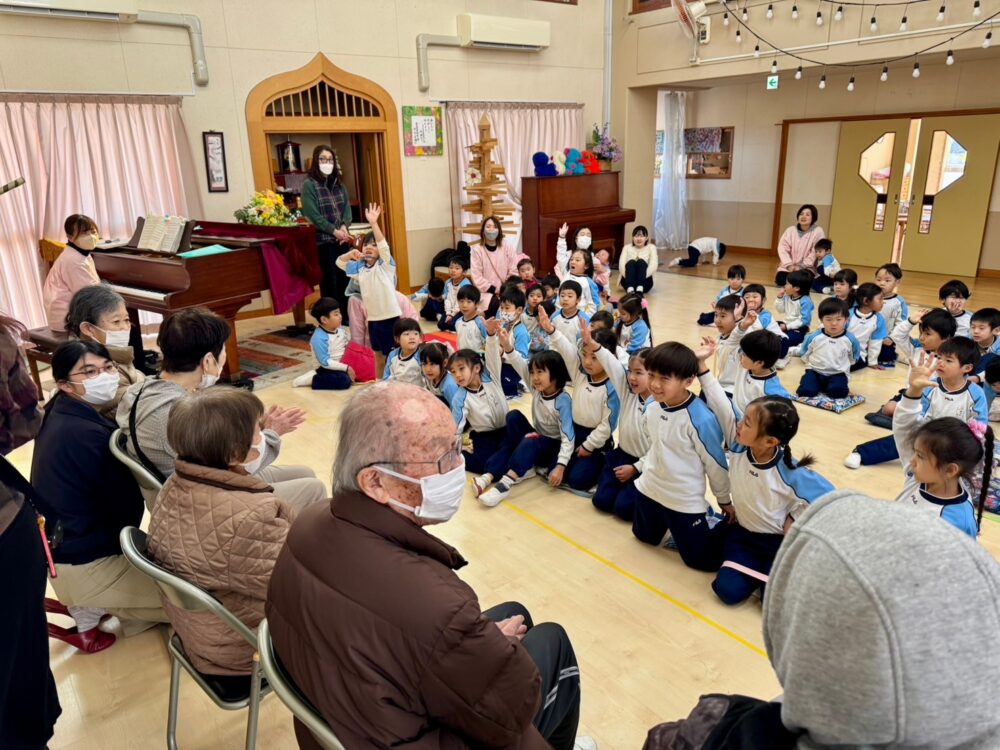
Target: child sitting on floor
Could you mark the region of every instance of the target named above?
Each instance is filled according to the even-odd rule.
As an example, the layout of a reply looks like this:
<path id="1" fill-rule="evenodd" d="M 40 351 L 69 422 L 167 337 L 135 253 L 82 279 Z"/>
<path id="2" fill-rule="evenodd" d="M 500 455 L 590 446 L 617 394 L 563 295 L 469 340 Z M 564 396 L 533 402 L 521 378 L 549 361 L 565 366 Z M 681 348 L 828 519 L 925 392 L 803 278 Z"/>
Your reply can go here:
<path id="1" fill-rule="evenodd" d="M 627 294 L 620 299 L 618 304 L 619 320 L 616 328 L 616 332 L 620 346 L 631 355 L 642 349 L 652 347 L 652 342 L 648 314 L 641 297 Z"/>
<path id="2" fill-rule="evenodd" d="M 533 288 L 540 285 L 540 281 L 535 277 L 534 266 L 530 258 L 524 257 L 517 262 L 517 270 L 520 278 L 525 286 L 525 292 L 529 291 Z"/>
<path id="3" fill-rule="evenodd" d="M 834 297 L 842 301 L 846 304 L 848 310 L 855 305 L 855 291 L 858 279 L 857 274 L 853 269 L 847 268 L 843 268 L 834 275 L 832 288 Z"/>
<path id="4" fill-rule="evenodd" d="M 312 307 L 309 314 L 316 320 L 317 325 L 310 339 L 310 346 L 318 364 L 317 369 L 294 378 L 293 387 L 303 387 L 310 386 L 314 390 L 341 390 L 349 388 L 356 378 L 354 370 L 349 366 L 340 362 L 350 342 L 350 335 L 342 324 L 342 315 L 339 304 L 334 298 L 322 297 Z"/>
<path id="5" fill-rule="evenodd" d="M 774 366 L 780 357 L 781 347 L 781 338 L 769 331 L 759 330 L 747 334 L 739 342 L 740 370 L 736 378 L 732 399 L 733 404 L 739 415 L 745 414 L 750 403 L 756 399 L 766 396 L 782 397 L 791 399 L 790 395 L 780 381 Z M 717 350 L 716 359 L 719 355 Z M 754 315 L 750 313 L 747 317 Z"/>
<path id="6" fill-rule="evenodd" d="M 808 335 L 800 346 L 788 351 L 790 355 L 801 357 L 806 368 L 796 393 L 802 397 L 814 397 L 822 393 L 832 399 L 846 398 L 849 393 L 849 373 L 851 364 L 860 357 L 860 348 L 855 337 L 846 330 L 848 312 L 844 303 L 836 298 L 827 298 L 819 305 L 819 316 L 822 328 Z"/>
<path id="7" fill-rule="evenodd" d="M 588 327 L 589 333 L 592 335 L 601 330 L 615 331 L 616 323 L 614 316 L 606 310 L 598 310 L 590 319 Z M 630 354 L 621 346 L 620 339 L 615 352 L 616 357 L 623 367 L 627 368 Z"/>
<path id="8" fill-rule="evenodd" d="M 420 349 L 424 337 L 418 321 L 408 318 L 402 318 L 396 321 L 393 330 L 393 335 L 396 346 L 390 353 L 387 359 L 383 374 L 383 379 L 391 379 L 419 386 L 423 386 L 423 376 L 421 364 Z"/>
<path id="9" fill-rule="evenodd" d="M 508 332 L 516 350 L 525 358 L 530 357 L 530 344 L 531 338 L 527 328 L 522 321 L 525 304 L 525 295 L 521 290 L 515 287 L 506 287 L 501 293 L 497 317 L 504 329 Z M 520 377 L 511 365 L 504 362 L 501 371 L 501 383 L 506 399 L 512 399 L 519 395 L 521 381 Z"/>
<path id="10" fill-rule="evenodd" d="M 485 359 L 478 353 L 469 349 L 460 349 L 449 360 L 449 370 L 459 388 L 450 406 L 460 433 L 469 427 L 472 446 L 471 451 L 462 451 L 466 461 L 466 470 L 478 474 L 488 470 L 489 460 L 500 449 L 506 434 L 505 429 L 508 406 L 500 382 L 502 358 L 497 333 L 502 329 L 498 321 L 491 320 L 487 322 L 488 332 Z"/>
<path id="11" fill-rule="evenodd" d="M 724 297 L 717 301 L 715 307 L 715 327 L 719 334 L 715 362 L 715 375 L 727 394 L 731 397 L 739 371 L 739 345 L 740 341 L 756 320 L 756 313 L 746 313 L 746 302 L 735 293 Z"/>
<path id="12" fill-rule="evenodd" d="M 950 312 L 955 319 L 956 325 L 956 336 L 970 336 L 971 313 L 965 309 L 968 300 L 972 295 L 965 283 L 957 279 L 953 279 L 942 286 L 939 291 L 939 298 L 943 307 Z"/>
<path id="13" fill-rule="evenodd" d="M 455 320 L 455 327 L 458 349 L 470 349 L 480 353 L 484 352 L 487 329 L 479 313 L 479 305 L 481 298 L 481 291 L 473 284 L 459 288 L 457 296 L 459 311 L 459 315 Z"/>
<path id="14" fill-rule="evenodd" d="M 784 316 L 784 320 L 777 325 L 786 334 L 782 345 L 782 357 L 786 356 L 789 347 L 800 344 L 809 332 L 814 306 L 809 294 L 813 277 L 809 270 L 801 269 L 787 273 L 785 285 L 777 293 L 775 306 Z"/>
<path id="15" fill-rule="evenodd" d="M 443 302 L 442 311 L 437 320 L 439 330 L 448 331 L 454 331 L 456 322 L 460 314 L 458 302 L 458 293 L 461 288 L 472 284 L 466 274 L 467 270 L 467 263 L 463 257 L 457 254 L 450 257 L 448 266 L 449 278 L 444 284 L 443 291 Z"/>
<path id="16" fill-rule="evenodd" d="M 555 272 L 563 281 L 571 280 L 580 285 L 577 303 L 581 311 L 589 317 L 598 307 L 600 300 L 600 290 L 594 279 L 594 258 L 590 249 L 592 238 L 590 229 L 586 227 L 578 228 L 575 238 L 576 249 L 569 251 L 566 238 L 569 226 L 565 223 L 560 227 L 557 245 L 557 256 Z"/>
<path id="17" fill-rule="evenodd" d="M 551 317 L 551 321 L 555 325 L 556 329 L 561 331 L 568 340 L 575 343 L 579 337 L 579 329 L 578 316 L 589 324 L 590 316 L 578 308 L 582 286 L 576 281 L 568 279 L 561 284 L 559 291 L 559 307 Z M 539 312 L 539 322 L 543 313 Z"/>
<path id="18" fill-rule="evenodd" d="M 981 356 L 985 357 L 989 355 L 1000 355 L 1000 311 L 995 308 L 980 308 L 970 317 L 970 336 L 977 345 Z"/>
<path id="19" fill-rule="evenodd" d="M 558 304 L 558 295 L 561 283 L 556 275 L 551 274 L 542 278 L 540 281 L 544 294 L 544 301 Z"/>
<path id="20" fill-rule="evenodd" d="M 424 343 L 420 350 L 420 359 L 423 378 L 422 386 L 443 401 L 450 409 L 458 387 L 448 369 L 447 365 L 450 355 L 446 346 L 439 342 Z"/>
<path id="21" fill-rule="evenodd" d="M 419 290 L 411 295 L 410 299 L 416 306 L 420 306 L 420 316 L 425 320 L 436 322 L 444 315 L 445 305 L 445 282 L 434 276 Z"/>
<path id="22" fill-rule="evenodd" d="M 611 268 L 610 267 L 610 253 L 606 248 L 601 248 L 594 253 L 594 273 L 593 278 L 600 290 L 605 291 L 609 290 Z"/>
<path id="23" fill-rule="evenodd" d="M 813 291 L 828 294 L 832 292 L 833 277 L 840 269 L 840 265 L 832 253 L 833 242 L 828 237 L 817 241 L 815 246 L 816 256 L 815 276 L 812 286 Z"/>
<path id="24" fill-rule="evenodd" d="M 908 307 L 904 299 L 897 291 L 903 274 L 898 264 L 894 263 L 887 263 L 879 267 L 876 273 L 875 282 L 881 289 L 883 306 L 881 313 L 885 321 L 887 331 L 889 335 L 883 340 L 882 349 L 877 362 L 884 367 L 894 367 L 897 356 L 894 343 L 891 338 L 892 333 L 900 321 L 908 319 Z"/>
<path id="25" fill-rule="evenodd" d="M 522 321 L 529 335 L 529 354 L 547 349 L 547 338 L 538 324 L 538 311 L 544 300 L 544 288 L 539 284 L 528 289 L 526 296 L 526 302 L 525 309 L 522 315 Z"/>
<path id="26" fill-rule="evenodd" d="M 704 326 L 709 326 L 714 324 L 715 314 L 714 309 L 716 303 L 724 297 L 732 294 L 741 295 L 744 293 L 744 283 L 746 276 L 746 270 L 744 266 L 738 264 L 729 267 L 727 271 L 728 284 L 722 288 L 713 301 L 713 310 L 699 315 L 698 324 Z"/>
<path id="27" fill-rule="evenodd" d="M 883 304 L 880 286 L 873 283 L 864 283 L 859 286 L 855 293 L 856 306 L 849 313 L 848 331 L 857 339 L 862 355 L 851 367 L 852 372 L 869 366 L 879 369 L 883 369 L 878 363 L 878 358 L 881 352 L 883 340 L 888 337 L 888 331 L 881 313 Z"/>
<path id="28" fill-rule="evenodd" d="M 736 414 L 721 388 L 704 366 L 704 360 L 713 348 L 709 345 L 699 350 L 702 373 L 699 379 L 710 408 L 720 424 L 724 435 L 732 498 L 731 503 L 720 505 L 729 522 L 721 525 L 721 538 L 713 541 L 722 545 L 721 566 L 711 588 L 724 603 L 732 605 L 743 602 L 764 585 L 786 531 L 807 506 L 835 488 L 830 482 L 808 468 L 815 460 L 809 454 L 795 462 L 790 451 L 790 442 L 797 434 L 799 419 L 795 406 L 789 399 L 779 396 L 761 396 L 750 402 L 741 418 Z M 750 335 L 772 335 L 765 332 L 756 332 Z"/>
<path id="29" fill-rule="evenodd" d="M 779 326 L 778 323 L 773 317 L 770 312 L 765 309 L 766 301 L 766 290 L 764 285 L 754 283 L 746 286 L 743 290 L 742 296 L 746 304 L 746 313 L 752 312 L 756 313 L 756 319 L 747 330 L 767 330 L 783 338 L 787 335 Z"/>

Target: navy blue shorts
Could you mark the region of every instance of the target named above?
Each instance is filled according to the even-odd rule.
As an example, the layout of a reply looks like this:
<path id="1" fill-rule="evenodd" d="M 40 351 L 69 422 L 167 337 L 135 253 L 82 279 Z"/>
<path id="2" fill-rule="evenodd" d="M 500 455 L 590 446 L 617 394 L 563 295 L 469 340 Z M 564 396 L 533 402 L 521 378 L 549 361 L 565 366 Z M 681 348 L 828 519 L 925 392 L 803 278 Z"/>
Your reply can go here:
<path id="1" fill-rule="evenodd" d="M 385 355 L 389 354 L 395 346 L 393 330 L 395 324 L 399 319 L 399 315 L 388 319 L 377 321 L 368 321 L 367 325 L 371 347 L 372 349 Z"/>

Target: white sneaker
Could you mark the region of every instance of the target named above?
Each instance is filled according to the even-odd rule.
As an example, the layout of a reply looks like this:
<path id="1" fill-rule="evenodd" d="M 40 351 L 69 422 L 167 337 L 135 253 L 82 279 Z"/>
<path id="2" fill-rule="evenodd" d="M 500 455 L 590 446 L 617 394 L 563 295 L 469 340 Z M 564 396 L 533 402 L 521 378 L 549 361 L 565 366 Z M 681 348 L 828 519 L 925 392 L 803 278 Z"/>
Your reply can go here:
<path id="1" fill-rule="evenodd" d="M 681 258 L 673 258 L 668 265 L 668 267 L 674 267 L 679 266 L 680 262 L 681 262 Z"/>
<path id="2" fill-rule="evenodd" d="M 627 293 L 631 294 L 635 292 L 635 288 L 633 287 L 628 287 L 626 291 Z"/>
<path id="3" fill-rule="evenodd" d="M 293 387 L 310 387 L 312 383 L 315 373 L 314 371 L 309 371 L 297 377 L 293 381 Z"/>
<path id="4" fill-rule="evenodd" d="M 511 485 L 506 483 L 510 478 L 503 479 L 487 491 L 477 497 L 481 503 L 487 507 L 494 507 L 499 504 L 508 497 L 511 489 Z"/>
<path id="5" fill-rule="evenodd" d="M 574 744 L 574 750 L 597 750 L 598 746 L 595 740 L 589 736 L 576 736 Z"/>
<path id="6" fill-rule="evenodd" d="M 786 368 L 789 360 L 788 356 L 780 359 L 775 362 L 775 369 L 781 370 Z"/>
<path id="7" fill-rule="evenodd" d="M 484 473 L 484 474 L 474 477 L 472 484 L 473 484 L 474 490 L 477 497 L 484 493 L 493 482 L 493 476 L 488 473 Z"/>
<path id="8" fill-rule="evenodd" d="M 636 289 L 636 293 L 641 295 L 644 294 L 644 287 L 642 286 L 637 286 Z"/>
<path id="9" fill-rule="evenodd" d="M 861 458 L 860 454 L 856 452 L 852 452 L 845 458 L 843 462 L 846 467 L 853 470 L 860 468 L 861 464 Z"/>
<path id="10" fill-rule="evenodd" d="M 833 290 L 832 286 L 828 286 L 823 288 L 822 293 L 827 295 L 831 295 L 833 294 Z"/>

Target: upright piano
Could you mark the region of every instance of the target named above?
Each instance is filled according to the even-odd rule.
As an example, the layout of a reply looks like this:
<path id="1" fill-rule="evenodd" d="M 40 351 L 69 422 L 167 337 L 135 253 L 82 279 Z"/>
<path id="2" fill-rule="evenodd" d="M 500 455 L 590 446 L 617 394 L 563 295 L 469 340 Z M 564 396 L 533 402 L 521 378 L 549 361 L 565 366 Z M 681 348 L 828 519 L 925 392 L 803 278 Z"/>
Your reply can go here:
<path id="1" fill-rule="evenodd" d="M 236 340 L 235 319 L 238 311 L 271 287 L 260 246 L 274 240 L 274 233 L 281 228 L 255 227 L 260 233 L 249 237 L 246 225 L 233 225 L 232 237 L 226 233 L 227 224 L 206 223 L 206 230 L 200 229 L 198 221 L 190 221 L 184 231 L 177 254 L 166 254 L 137 248 L 144 222 L 140 217 L 135 233 L 126 245 L 112 250 L 94 252 L 92 256 L 99 276 L 124 297 L 134 324 L 138 325 L 138 309 L 167 315 L 178 310 L 199 306 L 208 308 L 226 319 L 230 326 L 230 336 L 226 344 L 227 371 L 232 379 L 239 379 L 241 370 Z M 224 252 L 184 257 L 183 253 L 210 245 L 221 245 L 228 249 Z"/>
<path id="2" fill-rule="evenodd" d="M 570 226 L 569 239 L 581 225 L 590 228 L 593 235 L 592 250 L 608 249 L 614 262 L 624 246 L 624 225 L 635 220 L 636 211 L 620 206 L 620 175 L 616 172 L 554 177 L 522 177 L 522 249 L 532 260 L 539 275 L 551 273 L 555 263 L 559 227 L 565 222 Z"/>

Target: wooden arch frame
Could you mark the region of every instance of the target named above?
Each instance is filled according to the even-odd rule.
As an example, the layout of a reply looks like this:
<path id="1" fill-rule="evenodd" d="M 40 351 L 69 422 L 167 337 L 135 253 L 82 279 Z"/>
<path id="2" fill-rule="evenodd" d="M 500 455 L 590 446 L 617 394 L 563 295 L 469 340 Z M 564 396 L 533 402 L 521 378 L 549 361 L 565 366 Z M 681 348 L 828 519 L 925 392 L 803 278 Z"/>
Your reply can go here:
<path id="1" fill-rule="evenodd" d="M 397 264 L 397 284 L 409 288 L 408 259 L 397 107 L 389 93 L 372 81 L 350 73 L 336 66 L 321 52 L 302 68 L 267 78 L 256 85 L 247 96 L 246 113 L 251 162 L 255 189 L 275 189 L 268 138 L 271 133 L 374 133 L 379 144 L 378 163 L 370 166 L 378 171 L 382 188 L 384 209 L 381 223 Z"/>

